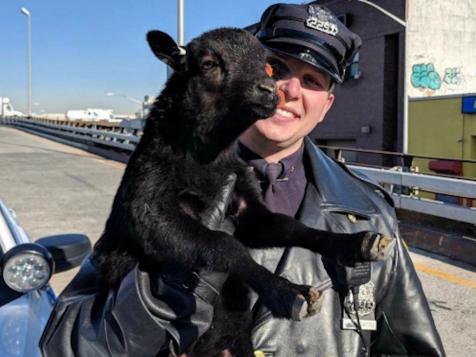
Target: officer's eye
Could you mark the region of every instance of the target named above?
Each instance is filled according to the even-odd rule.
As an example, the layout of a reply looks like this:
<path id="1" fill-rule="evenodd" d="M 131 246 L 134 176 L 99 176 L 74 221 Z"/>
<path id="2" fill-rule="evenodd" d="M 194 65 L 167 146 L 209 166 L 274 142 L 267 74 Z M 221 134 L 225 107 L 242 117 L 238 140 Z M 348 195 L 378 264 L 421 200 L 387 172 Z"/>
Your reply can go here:
<path id="1" fill-rule="evenodd" d="M 307 74 L 303 76 L 303 78 L 304 86 L 309 88 L 312 89 L 323 89 L 325 88 L 325 84 L 323 79 L 319 78 L 319 77 L 308 74 Z"/>

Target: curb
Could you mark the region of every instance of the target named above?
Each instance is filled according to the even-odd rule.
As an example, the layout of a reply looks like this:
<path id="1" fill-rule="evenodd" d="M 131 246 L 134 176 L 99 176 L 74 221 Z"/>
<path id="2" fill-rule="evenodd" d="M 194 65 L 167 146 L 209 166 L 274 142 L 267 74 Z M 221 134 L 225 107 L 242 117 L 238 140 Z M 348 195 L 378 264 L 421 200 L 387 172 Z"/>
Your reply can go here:
<path id="1" fill-rule="evenodd" d="M 476 226 L 472 225 L 440 218 L 419 213 L 401 210 L 397 210 L 397 215 L 400 221 L 399 224 L 401 235 L 407 244 L 412 247 L 417 248 L 454 259 L 471 265 L 476 267 Z"/>

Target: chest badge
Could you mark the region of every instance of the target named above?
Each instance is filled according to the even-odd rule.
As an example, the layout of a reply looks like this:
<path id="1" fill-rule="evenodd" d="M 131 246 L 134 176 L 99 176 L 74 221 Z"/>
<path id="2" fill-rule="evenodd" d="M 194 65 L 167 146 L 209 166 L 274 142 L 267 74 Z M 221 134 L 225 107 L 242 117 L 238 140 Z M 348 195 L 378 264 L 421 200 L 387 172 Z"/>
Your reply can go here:
<path id="1" fill-rule="evenodd" d="M 367 282 L 369 283 L 364 284 L 359 287 L 358 300 L 358 309 L 359 317 L 363 317 L 368 315 L 375 310 L 375 305 L 374 290 L 375 284 L 371 281 Z M 353 296 L 351 292 L 346 296 L 344 304 L 345 304 L 347 309 L 353 314 L 355 314 L 355 306 Z"/>
<path id="2" fill-rule="evenodd" d="M 344 299 L 344 305 L 342 323 L 342 328 L 348 330 L 355 330 L 360 322 L 362 330 L 376 330 L 375 307 L 376 306 L 374 292 L 375 285 L 371 280 L 368 283 L 364 284 L 359 287 L 357 311 L 358 313 L 358 320 L 355 308 L 354 300 L 351 290 Z"/>

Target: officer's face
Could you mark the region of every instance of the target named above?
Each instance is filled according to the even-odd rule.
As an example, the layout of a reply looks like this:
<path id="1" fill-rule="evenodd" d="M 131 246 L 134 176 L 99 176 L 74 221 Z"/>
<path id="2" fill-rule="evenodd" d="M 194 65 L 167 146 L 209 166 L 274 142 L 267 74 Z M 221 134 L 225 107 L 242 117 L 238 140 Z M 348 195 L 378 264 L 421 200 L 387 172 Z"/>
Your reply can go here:
<path id="1" fill-rule="evenodd" d="M 272 117 L 258 121 L 242 135 L 241 139 L 246 145 L 262 154 L 260 147 L 275 146 L 274 151 L 288 148 L 291 153 L 294 148 L 299 148 L 303 141 L 303 137 L 310 133 L 314 127 L 324 119 L 325 115 L 332 105 L 335 96 L 329 92 L 331 81 L 329 76 L 321 72 L 311 65 L 289 57 L 277 57 L 272 64 L 277 82 L 278 89 L 283 91 L 285 98 L 285 104 L 279 108 Z"/>

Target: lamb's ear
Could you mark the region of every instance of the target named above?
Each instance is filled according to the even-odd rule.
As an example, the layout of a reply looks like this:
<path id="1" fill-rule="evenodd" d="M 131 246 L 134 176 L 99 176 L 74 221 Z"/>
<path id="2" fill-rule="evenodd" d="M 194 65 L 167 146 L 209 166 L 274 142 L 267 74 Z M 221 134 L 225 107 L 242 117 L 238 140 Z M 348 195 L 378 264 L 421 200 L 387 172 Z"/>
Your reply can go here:
<path id="1" fill-rule="evenodd" d="M 185 61 L 185 57 L 186 51 L 184 47 L 178 46 L 175 42 L 169 35 L 165 33 L 160 31 L 155 30 L 147 33 L 147 40 L 152 51 L 159 59 L 171 67 L 176 71 L 180 70 Z"/>

